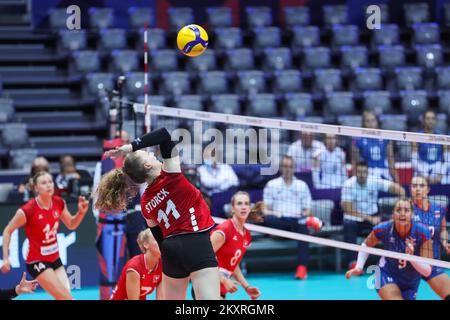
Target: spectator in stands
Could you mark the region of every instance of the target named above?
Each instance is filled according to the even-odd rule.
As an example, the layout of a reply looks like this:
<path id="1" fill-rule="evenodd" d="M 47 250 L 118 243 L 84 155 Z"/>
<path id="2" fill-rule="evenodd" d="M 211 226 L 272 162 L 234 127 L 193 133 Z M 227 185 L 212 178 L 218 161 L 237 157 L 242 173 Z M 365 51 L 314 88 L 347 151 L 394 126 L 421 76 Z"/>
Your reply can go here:
<path id="1" fill-rule="evenodd" d="M 318 155 L 322 151 L 326 149 L 323 143 L 319 141 L 314 139 L 314 133 L 304 131 L 300 133 L 300 139 L 290 145 L 287 154 L 293 158 L 296 164 L 296 172 L 309 172 L 312 170 L 313 162 L 313 158 Z"/>
<path id="2" fill-rule="evenodd" d="M 61 194 L 69 191 L 69 185 L 72 180 L 80 180 L 80 175 L 77 171 L 75 161 L 73 157 L 69 155 L 65 155 L 60 158 L 59 164 L 60 162 L 60 172 L 55 179 L 55 183 L 57 188 Z"/>
<path id="3" fill-rule="evenodd" d="M 295 168 L 295 162 L 292 156 L 284 156 L 281 161 L 281 177 L 269 181 L 266 185 L 263 192 L 264 212 L 263 223 L 265 226 L 304 234 L 308 234 L 307 218 L 312 216 L 311 209 L 311 204 L 312 200 L 310 191 L 306 183 L 298 179 L 294 176 Z M 298 263 L 295 278 L 305 280 L 307 277 L 307 268 L 309 256 L 309 247 L 307 242 L 298 241 Z"/>
<path id="4" fill-rule="evenodd" d="M 229 165 L 224 163 L 220 163 L 217 158 L 214 150 L 211 154 L 205 155 L 204 164 L 198 167 L 198 175 L 199 174 L 201 190 L 210 197 L 215 193 L 226 191 L 234 187 L 238 187 L 239 183 L 238 178 L 232 167 Z"/>
<path id="5" fill-rule="evenodd" d="M 380 213 L 377 206 L 379 192 L 388 192 L 403 197 L 405 196 L 405 190 L 397 183 L 384 179 L 380 179 L 373 176 L 369 176 L 368 171 L 368 166 L 366 162 L 359 162 L 356 167 L 355 175 L 344 182 L 341 195 L 341 204 L 344 215 L 343 225 L 344 227 L 344 241 L 350 243 L 356 243 L 358 234 L 365 233 L 366 236 L 374 226 L 381 222 Z M 348 261 L 351 269 L 356 265 L 356 252 L 350 251 L 346 251 Z"/>
<path id="6" fill-rule="evenodd" d="M 32 181 L 32 177 L 37 173 L 41 171 L 43 171 L 50 172 L 49 165 L 49 163 L 47 159 L 43 157 L 37 157 L 37 158 L 33 160 L 30 171 L 30 173 L 29 177 L 19 185 L 18 190 L 18 192 L 23 201 L 26 202 L 32 198 L 33 196 L 33 191 L 30 187 Z"/>
<path id="7" fill-rule="evenodd" d="M 380 179 L 392 180 L 398 183 L 399 179 L 398 173 L 395 167 L 394 146 L 392 141 L 372 138 L 359 137 L 353 140 L 352 153 L 352 171 L 356 170 L 357 163 L 363 161 L 368 164 L 369 172 L 368 171 L 369 176 L 373 176 Z M 370 129 L 379 129 L 379 121 L 375 112 L 371 110 L 365 110 L 362 115 L 362 127 Z"/>
<path id="8" fill-rule="evenodd" d="M 412 164 L 415 176 L 422 176 L 426 178 L 429 184 L 436 184 L 441 182 L 446 170 L 446 163 L 449 163 L 450 159 L 450 151 L 448 146 L 440 144 L 424 143 L 416 143 L 412 142 Z M 423 128 L 420 132 L 431 134 L 442 134 L 436 130 L 437 117 L 435 111 L 429 110 L 424 113 L 422 122 Z"/>
<path id="9" fill-rule="evenodd" d="M 344 182 L 347 178 L 346 167 L 346 157 L 344 152 L 341 148 L 337 146 L 337 137 L 333 134 L 327 134 L 325 137 L 325 145 L 326 149 L 322 150 L 314 157 L 313 162 L 312 176 L 315 189 L 321 189 L 342 188 Z"/>

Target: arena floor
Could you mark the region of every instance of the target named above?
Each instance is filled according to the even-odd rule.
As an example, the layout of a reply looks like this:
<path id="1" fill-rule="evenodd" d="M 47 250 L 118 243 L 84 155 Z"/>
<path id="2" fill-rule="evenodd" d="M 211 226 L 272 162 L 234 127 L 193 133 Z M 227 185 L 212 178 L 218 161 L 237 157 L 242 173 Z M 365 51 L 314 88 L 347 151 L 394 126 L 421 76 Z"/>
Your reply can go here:
<path id="1" fill-rule="evenodd" d="M 248 275 L 247 278 L 250 284 L 259 287 L 262 292 L 261 299 L 266 300 L 380 300 L 375 290 L 369 290 L 367 287 L 368 276 L 355 277 L 350 280 L 346 280 L 343 274 L 316 272 L 311 272 L 307 281 L 300 281 L 294 280 L 292 275 L 269 273 L 253 275 Z M 95 287 L 90 287 L 73 291 L 74 298 L 80 300 L 97 300 L 99 296 L 99 290 Z M 438 300 L 438 298 L 425 282 L 421 282 L 417 298 L 419 300 Z M 34 294 L 29 294 L 18 297 L 17 300 L 45 300 L 50 299 L 49 295 L 41 290 L 39 290 Z M 228 295 L 228 299 L 232 300 L 249 299 L 241 287 L 240 290 L 234 294 Z M 150 300 L 154 299 L 154 293 L 148 297 Z M 447 272 L 450 277 L 450 270 Z M 192 299 L 189 294 L 188 299 Z"/>

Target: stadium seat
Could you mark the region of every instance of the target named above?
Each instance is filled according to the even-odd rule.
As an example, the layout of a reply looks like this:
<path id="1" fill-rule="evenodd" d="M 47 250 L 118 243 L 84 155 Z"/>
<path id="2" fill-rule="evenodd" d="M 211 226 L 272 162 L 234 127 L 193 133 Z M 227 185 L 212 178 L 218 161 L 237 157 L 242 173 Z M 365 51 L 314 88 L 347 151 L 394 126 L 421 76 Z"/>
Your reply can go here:
<path id="1" fill-rule="evenodd" d="M 345 68 L 354 69 L 360 67 L 364 67 L 368 65 L 368 52 L 366 47 L 362 46 L 342 46 L 340 50 L 341 52 L 341 67 Z"/>
<path id="2" fill-rule="evenodd" d="M 255 49 L 260 49 L 272 47 L 277 47 L 281 46 L 281 30 L 277 27 L 259 27 L 254 29 L 253 41 L 253 45 Z"/>
<path id="3" fill-rule="evenodd" d="M 86 78 L 86 82 L 83 88 L 83 96 L 86 98 L 91 98 L 99 95 L 100 94 L 104 94 L 105 90 L 112 90 L 114 86 L 114 76 L 109 73 L 104 73 L 96 72 L 87 74 Z"/>
<path id="4" fill-rule="evenodd" d="M 165 106 L 167 105 L 166 101 L 166 97 L 162 95 L 149 95 L 148 98 L 148 104 L 151 106 Z M 145 103 L 145 96 L 143 95 L 141 95 L 137 97 L 137 101 L 140 103 Z"/>
<path id="5" fill-rule="evenodd" d="M 109 28 L 113 26 L 114 20 L 114 12 L 112 8 L 104 8 L 92 7 L 88 9 L 89 19 L 89 24 L 91 29 L 98 30 L 105 28 Z"/>
<path id="6" fill-rule="evenodd" d="M 61 52 L 73 51 L 78 50 L 82 50 L 86 48 L 87 44 L 87 36 L 85 30 L 60 30 L 58 33 L 58 50 Z"/>
<path id="7" fill-rule="evenodd" d="M 440 90 L 436 93 L 438 94 L 439 104 L 439 108 L 440 112 L 446 113 L 449 117 L 450 115 L 450 90 Z"/>
<path id="8" fill-rule="evenodd" d="M 26 146 L 28 143 L 28 137 L 27 125 L 24 123 L 7 123 L 3 125 L 2 136 L 2 141 L 4 145 L 8 147 L 15 148 Z"/>
<path id="9" fill-rule="evenodd" d="M 245 7 L 246 17 L 246 26 L 252 29 L 253 28 L 271 26 L 272 24 L 272 10 L 270 7 L 260 6 L 256 7 L 252 6 L 247 6 L 249 7 Z"/>
<path id="10" fill-rule="evenodd" d="M 253 53 L 251 49 L 247 48 L 238 48 L 234 49 L 227 50 L 225 60 L 225 70 L 232 70 L 236 71 L 241 70 L 249 70 L 255 68 L 255 63 Z"/>
<path id="11" fill-rule="evenodd" d="M 159 72 L 160 71 L 174 71 L 178 69 L 178 64 L 177 53 L 175 50 L 167 49 L 158 49 L 160 50 L 155 50 L 150 53 L 150 70 Z"/>
<path id="12" fill-rule="evenodd" d="M 342 89 L 342 84 L 341 71 L 337 69 L 319 69 L 314 71 L 314 83 L 315 89 L 321 92 L 327 92 L 338 91 Z"/>
<path id="13" fill-rule="evenodd" d="M 154 13 L 152 8 L 148 7 L 135 7 L 133 6 L 128 9 L 129 26 L 134 30 L 138 30 L 144 27 L 145 23 L 147 23 L 147 28 L 151 28 L 155 26 L 155 18 Z"/>
<path id="14" fill-rule="evenodd" d="M 323 117 L 319 116 L 307 116 L 305 117 L 300 117 L 299 116 L 298 121 L 302 121 L 306 122 L 322 124 L 325 123 L 325 119 Z"/>
<path id="15" fill-rule="evenodd" d="M 247 115 L 261 117 L 275 117 L 278 115 L 277 110 L 277 105 L 275 97 L 273 94 L 264 93 L 252 95 L 248 98 Z"/>
<path id="16" fill-rule="evenodd" d="M 421 88 L 423 81 L 422 76 L 422 72 L 421 68 L 417 67 L 402 67 L 400 68 L 395 68 L 396 85 L 399 90 L 413 90 Z"/>
<path id="17" fill-rule="evenodd" d="M 345 5 L 324 5 L 323 8 L 323 14 L 324 24 L 327 26 L 332 26 L 338 24 L 347 24 L 348 22 L 348 13 L 347 6 Z"/>
<path id="18" fill-rule="evenodd" d="M 382 45 L 378 47 L 379 64 L 381 68 L 385 68 L 389 68 L 387 69 L 403 66 L 405 63 L 405 48 L 401 45 Z"/>
<path id="19" fill-rule="evenodd" d="M 444 21 L 443 21 L 446 26 L 450 26 L 450 3 L 444 3 L 443 6 L 443 15 Z"/>
<path id="20" fill-rule="evenodd" d="M 357 26 L 353 25 L 333 25 L 332 30 L 332 44 L 337 47 L 345 45 L 358 45 L 359 43 L 359 31 Z"/>
<path id="21" fill-rule="evenodd" d="M 346 114 L 351 114 L 355 112 L 354 96 L 352 92 L 330 92 L 326 94 L 326 111 L 332 115 L 336 116 Z"/>
<path id="22" fill-rule="evenodd" d="M 144 94 L 145 77 L 145 73 L 143 72 L 128 72 L 127 74 L 126 72 L 125 91 L 125 95 L 126 95 L 134 99 L 135 98 Z"/>
<path id="23" fill-rule="evenodd" d="M 101 29 L 99 32 L 99 36 L 100 38 L 98 44 L 98 49 L 108 51 L 115 49 L 123 49 L 127 47 L 127 42 L 126 33 L 124 29 L 120 29 L 114 28 L 116 29 Z"/>
<path id="24" fill-rule="evenodd" d="M 355 89 L 362 91 L 371 90 L 383 90 L 383 79 L 382 74 L 380 69 L 376 68 L 358 68 L 355 70 L 355 74 L 354 83 Z"/>
<path id="25" fill-rule="evenodd" d="M 354 127 L 361 127 L 362 123 L 362 116 L 360 115 L 339 115 L 337 119 L 337 120 L 340 125 Z"/>
<path id="26" fill-rule="evenodd" d="M 280 70 L 275 72 L 273 79 L 273 84 L 272 88 L 274 92 L 279 93 L 287 93 L 300 92 L 302 88 L 302 81 L 301 74 L 298 70 L 294 70 Z"/>
<path id="27" fill-rule="evenodd" d="M 118 72 L 121 73 L 125 73 L 130 71 L 134 71 L 139 69 L 139 57 L 137 52 L 133 50 L 113 50 L 111 54 L 110 71 Z"/>
<path id="28" fill-rule="evenodd" d="M 298 6 L 294 7 L 288 6 L 283 8 L 284 14 L 284 20 L 286 27 L 290 28 L 291 27 L 309 25 L 310 23 L 310 15 L 309 8 L 305 6 Z"/>
<path id="29" fill-rule="evenodd" d="M 84 51 L 76 51 L 72 53 L 72 57 L 70 65 L 70 73 L 73 75 L 85 74 L 89 72 L 95 72 L 100 70 L 101 66 L 100 57 L 98 52 L 93 50 L 86 50 Z"/>
<path id="30" fill-rule="evenodd" d="M 447 67 L 437 67 L 435 71 L 436 71 L 436 78 L 437 88 L 439 89 L 450 90 L 450 66 L 445 66 Z"/>
<path id="31" fill-rule="evenodd" d="M 4 98 L 0 97 L 0 123 L 8 122 L 11 121 L 14 116 L 15 110 L 14 106 L 14 102 L 12 99 L 8 98 Z"/>
<path id="32" fill-rule="evenodd" d="M 215 51 L 213 49 L 209 49 L 200 55 L 201 56 L 193 57 L 189 58 L 187 62 L 186 69 L 189 71 L 194 71 L 201 72 L 206 71 L 213 70 L 217 69 L 217 60 L 215 55 Z"/>
<path id="33" fill-rule="evenodd" d="M 412 26 L 413 30 L 413 44 L 436 44 L 440 42 L 440 31 L 438 23 L 417 23 Z"/>
<path id="34" fill-rule="evenodd" d="M 313 107 L 314 107 L 311 94 L 307 93 L 286 93 L 284 100 L 284 109 L 289 117 L 290 115 L 295 121 L 299 117 L 307 115 L 311 115 L 313 112 Z"/>
<path id="35" fill-rule="evenodd" d="M 370 109 L 375 111 L 379 115 L 386 113 L 392 113 L 392 106 L 391 95 L 389 91 L 365 91 L 363 94 L 363 100 L 364 98 L 363 105 L 364 109 Z"/>
<path id="36" fill-rule="evenodd" d="M 374 29 L 373 31 L 372 42 L 373 47 L 377 47 L 381 45 L 395 45 L 399 43 L 400 41 L 400 35 L 399 28 L 397 25 L 393 24 L 382 24 L 380 29 Z"/>
<path id="37" fill-rule="evenodd" d="M 277 70 L 288 69 L 292 67 L 292 60 L 291 49 L 283 47 L 278 48 L 267 48 L 264 50 L 263 65 L 264 69 L 269 70 Z"/>
<path id="38" fill-rule="evenodd" d="M 147 31 L 147 35 L 148 39 L 152 39 L 148 41 L 148 48 L 151 52 L 152 51 L 156 49 L 161 49 L 166 47 L 166 35 L 165 30 L 157 28 L 149 28 Z M 140 50 L 142 53 L 144 46 L 144 30 L 145 29 L 141 28 L 138 33 L 136 49 Z"/>
<path id="39" fill-rule="evenodd" d="M 68 17 L 66 8 L 51 8 L 49 11 L 49 21 L 50 27 L 54 32 L 58 32 L 59 30 L 63 29 L 67 30 L 67 19 Z"/>
<path id="40" fill-rule="evenodd" d="M 225 72 L 221 71 L 209 71 L 201 73 L 199 79 L 198 92 L 202 94 L 219 94 L 228 92 L 228 80 Z"/>
<path id="41" fill-rule="evenodd" d="M 232 27 L 233 23 L 233 18 L 232 13 L 230 8 L 226 7 L 208 7 L 206 10 L 208 25 L 212 28 L 223 28 Z"/>
<path id="42" fill-rule="evenodd" d="M 310 47 L 304 49 L 303 67 L 307 69 L 326 68 L 331 67 L 331 56 L 330 49 L 326 47 Z"/>
<path id="43" fill-rule="evenodd" d="M 228 49 L 239 48 L 243 46 L 243 39 L 242 30 L 239 28 L 216 28 L 215 31 L 215 49 Z"/>
<path id="44" fill-rule="evenodd" d="M 238 95 L 232 94 L 217 94 L 211 96 L 211 104 L 210 111 L 213 112 L 223 113 L 230 114 L 239 114 L 241 113 L 240 108 L 240 103 Z"/>
<path id="45" fill-rule="evenodd" d="M 313 46 L 320 46 L 320 29 L 316 26 L 295 26 L 292 30 L 292 38 L 291 45 L 294 51 L 300 49 Z"/>
<path id="46" fill-rule="evenodd" d="M 256 70 L 252 70 L 248 71 L 239 71 L 237 74 L 237 91 L 240 93 L 250 94 L 254 94 L 264 92 L 266 88 L 264 75 L 262 71 Z"/>
<path id="47" fill-rule="evenodd" d="M 444 59 L 443 55 L 443 51 L 441 45 L 437 44 L 432 45 L 417 45 L 416 47 L 417 63 L 421 66 L 428 68 L 433 68 L 442 64 Z"/>
<path id="48" fill-rule="evenodd" d="M 159 128 L 165 128 L 170 132 L 172 132 L 179 128 L 180 128 L 181 123 L 180 119 L 176 118 L 168 118 L 158 117 L 155 123 L 155 127 L 156 126 Z"/>
<path id="49" fill-rule="evenodd" d="M 203 111 L 204 109 L 202 100 L 201 96 L 197 95 L 181 95 L 174 98 L 175 106 L 178 108 L 188 109 L 198 111 Z"/>
<path id="50" fill-rule="evenodd" d="M 188 74 L 185 72 L 174 72 L 164 72 L 162 75 L 162 85 L 160 89 L 160 94 L 170 94 L 175 96 L 185 94 L 190 94 L 190 83 Z"/>
<path id="51" fill-rule="evenodd" d="M 438 113 L 436 116 L 437 121 L 436 124 L 436 131 L 441 134 L 447 134 L 448 130 L 448 128 L 447 121 L 448 117 L 446 113 Z"/>
<path id="52" fill-rule="evenodd" d="M 408 4 L 404 4 L 404 10 L 405 20 L 406 24 L 410 26 L 416 23 L 421 23 L 428 22 L 430 18 L 429 9 L 429 7 L 427 3 L 406 3 Z"/>
<path id="53" fill-rule="evenodd" d="M 168 9 L 169 19 L 169 26 L 171 30 L 173 30 L 177 31 L 183 27 L 192 23 L 194 23 L 194 20 L 193 9 L 189 7 L 173 7 Z"/>
<path id="54" fill-rule="evenodd" d="M 406 131 L 407 129 L 407 123 L 408 119 L 407 115 L 403 114 L 384 114 L 379 116 L 380 124 L 380 128 L 386 130 Z"/>
<path id="55" fill-rule="evenodd" d="M 38 150 L 34 148 L 24 148 L 20 149 L 14 149 L 10 150 L 9 154 L 10 158 L 10 167 L 11 169 L 15 169 L 30 170 L 33 161 L 37 158 L 38 154 Z"/>
<path id="56" fill-rule="evenodd" d="M 423 90 L 417 90 L 415 91 L 400 91 L 401 103 L 402 112 L 407 115 L 409 120 L 413 123 L 417 123 L 421 114 L 427 110 L 429 106 L 427 92 Z"/>

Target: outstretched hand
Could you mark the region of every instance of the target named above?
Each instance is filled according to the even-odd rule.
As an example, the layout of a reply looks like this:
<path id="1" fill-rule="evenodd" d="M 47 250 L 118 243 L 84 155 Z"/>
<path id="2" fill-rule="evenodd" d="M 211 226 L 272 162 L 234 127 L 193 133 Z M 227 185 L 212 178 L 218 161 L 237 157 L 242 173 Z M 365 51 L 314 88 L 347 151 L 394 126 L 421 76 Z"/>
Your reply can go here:
<path id="1" fill-rule="evenodd" d="M 358 268 L 354 268 L 349 270 L 348 270 L 345 275 L 346 278 L 349 279 L 353 276 L 358 276 L 362 274 L 363 272 L 363 270 Z"/>
<path id="2" fill-rule="evenodd" d="M 20 282 L 16 287 L 16 291 L 17 295 L 19 295 L 25 293 L 34 293 L 33 291 L 38 287 L 38 283 L 36 280 L 30 281 L 26 280 L 26 274 L 24 271 L 22 278 Z"/>

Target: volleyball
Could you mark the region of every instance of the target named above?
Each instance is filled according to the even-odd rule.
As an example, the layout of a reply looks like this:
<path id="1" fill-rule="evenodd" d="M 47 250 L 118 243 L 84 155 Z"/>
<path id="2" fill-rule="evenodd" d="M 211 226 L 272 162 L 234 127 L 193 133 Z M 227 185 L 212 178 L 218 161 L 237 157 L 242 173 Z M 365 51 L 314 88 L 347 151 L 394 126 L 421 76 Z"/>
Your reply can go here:
<path id="1" fill-rule="evenodd" d="M 177 36 L 177 44 L 178 48 L 183 54 L 191 57 L 200 55 L 207 49 L 208 43 L 208 35 L 206 31 L 200 26 L 195 24 L 190 24 L 180 29 Z"/>

